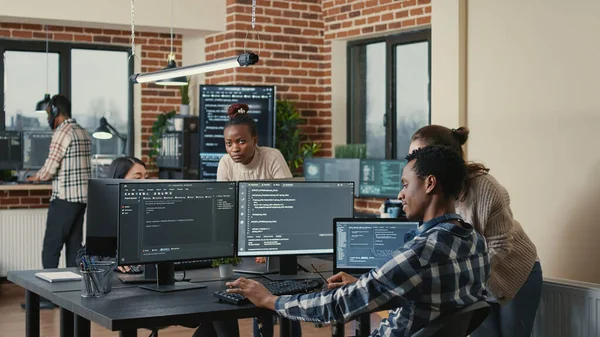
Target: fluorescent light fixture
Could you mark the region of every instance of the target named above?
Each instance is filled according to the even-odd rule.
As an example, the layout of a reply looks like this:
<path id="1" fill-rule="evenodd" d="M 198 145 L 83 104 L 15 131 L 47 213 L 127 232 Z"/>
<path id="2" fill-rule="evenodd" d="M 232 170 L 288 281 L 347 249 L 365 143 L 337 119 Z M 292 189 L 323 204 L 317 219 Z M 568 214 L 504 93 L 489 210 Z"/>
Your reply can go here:
<path id="1" fill-rule="evenodd" d="M 162 80 L 170 79 L 182 76 L 190 76 L 210 72 L 234 68 L 240 66 L 244 67 L 255 64 L 259 61 L 258 55 L 253 53 L 243 53 L 236 57 L 232 57 L 219 60 L 211 61 L 199 64 L 170 69 L 165 69 L 154 72 L 134 74 L 130 78 L 133 83 L 141 83 L 156 82 Z"/>

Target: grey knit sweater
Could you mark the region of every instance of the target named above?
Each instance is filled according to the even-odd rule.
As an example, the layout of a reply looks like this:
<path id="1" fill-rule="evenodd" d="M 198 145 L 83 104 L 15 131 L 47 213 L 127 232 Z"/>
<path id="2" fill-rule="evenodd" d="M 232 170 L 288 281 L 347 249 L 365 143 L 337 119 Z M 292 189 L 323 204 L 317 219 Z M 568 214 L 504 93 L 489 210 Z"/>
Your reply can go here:
<path id="1" fill-rule="evenodd" d="M 519 223 L 514 219 L 510 206 L 510 199 L 507 190 L 497 182 L 489 173 L 471 177 L 469 190 L 466 201 L 456 203 L 456 211 L 481 234 L 485 237 L 487 241 L 491 265 L 491 275 L 487 285 L 488 290 L 501 304 L 505 304 L 514 297 L 529 275 L 537 258 L 536 248 Z"/>

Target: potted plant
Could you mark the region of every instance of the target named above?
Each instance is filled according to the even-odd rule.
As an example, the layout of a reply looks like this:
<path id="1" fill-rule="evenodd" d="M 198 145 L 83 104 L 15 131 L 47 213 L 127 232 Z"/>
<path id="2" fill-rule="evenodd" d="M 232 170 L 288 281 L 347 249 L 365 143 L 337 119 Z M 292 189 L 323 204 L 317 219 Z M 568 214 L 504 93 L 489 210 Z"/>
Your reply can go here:
<path id="1" fill-rule="evenodd" d="M 220 278 L 225 279 L 231 278 L 233 274 L 233 266 L 235 266 L 241 262 L 241 259 L 237 257 L 229 257 L 225 258 L 212 259 L 212 267 L 219 267 Z"/>
<path id="2" fill-rule="evenodd" d="M 149 139 L 149 146 L 150 150 L 148 155 L 149 161 L 149 165 L 152 166 L 155 164 L 156 158 L 158 156 L 161 145 L 161 139 L 163 135 L 172 124 L 172 120 L 176 113 L 174 110 L 169 112 L 160 114 L 156 120 L 153 124 L 151 129 L 152 133 Z"/>
<path id="3" fill-rule="evenodd" d="M 306 122 L 300 118 L 300 114 L 296 111 L 294 103 L 286 100 L 279 100 L 277 103 L 276 138 L 276 146 L 284 156 L 292 173 L 296 176 L 301 175 L 298 168 L 301 168 L 305 157 L 311 157 L 320 151 L 321 144 L 313 142 L 301 144 L 301 135 L 298 126 Z"/>
<path id="4" fill-rule="evenodd" d="M 184 116 L 188 116 L 190 113 L 190 106 L 189 87 L 190 79 L 188 76 L 187 80 L 187 84 L 180 87 L 181 100 L 180 111 L 180 115 Z"/>

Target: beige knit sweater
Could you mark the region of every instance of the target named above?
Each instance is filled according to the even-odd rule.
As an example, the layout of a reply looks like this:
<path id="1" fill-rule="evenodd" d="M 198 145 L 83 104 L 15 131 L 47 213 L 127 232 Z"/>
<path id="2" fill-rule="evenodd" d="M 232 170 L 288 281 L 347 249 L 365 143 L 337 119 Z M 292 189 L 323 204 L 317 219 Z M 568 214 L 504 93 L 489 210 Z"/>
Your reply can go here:
<path id="1" fill-rule="evenodd" d="M 256 151 L 252 160 L 249 164 L 245 165 L 234 162 L 232 158 L 227 154 L 220 159 L 217 171 L 217 181 L 235 181 L 292 178 L 292 175 L 284 157 L 278 149 L 266 147 L 256 147 Z"/>
<path id="2" fill-rule="evenodd" d="M 456 204 L 456 211 L 480 233 L 486 238 L 491 264 L 491 275 L 487 285 L 488 290 L 501 304 L 505 304 L 514 297 L 529 275 L 537 258 L 536 248 L 519 223 L 514 219 L 510 206 L 510 199 L 507 190 L 499 184 L 497 180 L 488 174 L 471 177 L 471 183 L 466 200 Z"/>

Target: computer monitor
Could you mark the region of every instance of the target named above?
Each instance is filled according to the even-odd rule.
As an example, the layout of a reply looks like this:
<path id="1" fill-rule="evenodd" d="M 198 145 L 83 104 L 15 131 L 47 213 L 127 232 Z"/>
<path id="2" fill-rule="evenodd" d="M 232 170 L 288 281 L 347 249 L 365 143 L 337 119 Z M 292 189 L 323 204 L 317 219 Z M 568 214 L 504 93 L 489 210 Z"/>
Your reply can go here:
<path id="1" fill-rule="evenodd" d="M 237 250 L 239 256 L 280 256 L 280 274 L 296 274 L 296 255 L 333 254 L 331 221 L 338 217 L 352 217 L 354 208 L 354 182 L 294 182 L 272 181 L 239 182 L 238 219 L 238 245 Z"/>
<path id="2" fill-rule="evenodd" d="M 119 186 L 120 203 L 119 208 L 118 242 L 117 259 L 119 265 L 158 263 L 158 285 L 143 287 L 147 289 L 163 292 L 205 287 L 199 284 L 173 284 L 173 262 L 234 256 L 235 250 L 236 182 L 216 182 L 186 181 L 170 182 L 166 180 L 147 182 L 141 180 L 137 182 L 121 182 Z"/>
<path id="3" fill-rule="evenodd" d="M 358 190 L 360 174 L 360 159 L 344 158 L 304 158 L 304 176 L 307 181 L 352 181 L 355 185 L 355 196 L 358 196 Z"/>
<path id="4" fill-rule="evenodd" d="M 258 145 L 262 146 L 275 147 L 276 95 L 275 86 L 223 85 L 199 85 L 199 114 L 200 118 L 199 147 L 200 162 L 199 167 L 199 178 L 203 180 L 216 180 L 217 169 L 219 160 L 226 153 L 224 141 L 224 126 L 229 119 L 227 112 L 229 105 L 236 103 L 243 103 L 249 106 L 248 114 L 252 116 L 257 123 Z"/>
<path id="5" fill-rule="evenodd" d="M 22 169 L 38 169 L 42 168 L 45 162 L 48 157 L 50 145 L 52 139 L 53 133 L 49 131 L 48 132 L 40 131 L 23 131 L 23 162 Z"/>
<path id="6" fill-rule="evenodd" d="M 403 169 L 406 164 L 406 160 L 378 160 L 362 159 L 360 165 L 360 171 L 359 194 L 362 197 L 380 197 L 393 198 L 397 197 L 402 187 L 401 179 Z"/>
<path id="7" fill-rule="evenodd" d="M 86 237 L 85 241 L 86 253 L 88 255 L 107 257 L 116 257 L 117 247 L 117 233 L 119 214 L 119 183 L 125 181 L 120 179 L 90 179 L 88 182 L 88 190 L 86 218 Z"/>
<path id="8" fill-rule="evenodd" d="M 22 164 L 22 146 L 21 133 L 17 131 L 0 131 L 0 170 L 15 170 L 21 168 Z"/>
<path id="9" fill-rule="evenodd" d="M 335 250 L 334 267 L 334 273 L 342 271 L 352 275 L 361 275 L 370 270 L 381 266 L 389 260 L 392 256 L 393 251 L 403 246 L 405 234 L 409 231 L 418 227 L 420 223 L 399 219 L 338 218 L 333 221 L 334 243 Z"/>

